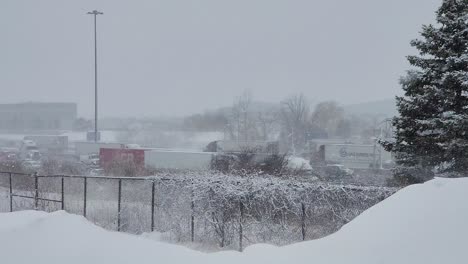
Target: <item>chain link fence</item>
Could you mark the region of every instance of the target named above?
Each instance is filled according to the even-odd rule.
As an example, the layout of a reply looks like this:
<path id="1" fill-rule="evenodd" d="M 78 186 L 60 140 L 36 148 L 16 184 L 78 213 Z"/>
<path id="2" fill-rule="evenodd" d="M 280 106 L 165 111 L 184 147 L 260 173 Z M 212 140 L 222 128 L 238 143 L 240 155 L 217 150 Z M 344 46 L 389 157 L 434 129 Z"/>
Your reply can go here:
<path id="1" fill-rule="evenodd" d="M 271 177 L 245 177 L 206 173 L 188 173 L 184 175 L 168 175 L 148 177 L 108 177 L 24 174 L 11 172 L 0 172 L 0 212 L 9 212 L 29 209 L 48 211 L 65 210 L 70 213 L 82 215 L 94 223 L 107 229 L 137 234 L 155 231 L 159 232 L 163 240 L 174 243 L 197 245 L 214 250 L 223 249 L 241 250 L 246 246 L 257 243 L 266 243 L 281 245 L 323 237 L 334 232 L 365 210 L 396 192 L 395 188 L 324 184 Z"/>

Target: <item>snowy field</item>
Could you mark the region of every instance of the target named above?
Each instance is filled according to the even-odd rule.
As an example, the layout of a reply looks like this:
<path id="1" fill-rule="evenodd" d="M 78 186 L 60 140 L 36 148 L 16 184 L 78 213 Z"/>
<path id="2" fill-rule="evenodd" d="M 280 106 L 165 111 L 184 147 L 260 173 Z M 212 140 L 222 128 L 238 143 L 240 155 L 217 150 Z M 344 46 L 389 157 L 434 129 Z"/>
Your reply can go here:
<path id="1" fill-rule="evenodd" d="M 466 201 L 468 197 L 468 179 L 443 179 L 439 178 L 423 184 L 407 187 L 384 201 L 369 209 L 334 234 L 322 239 L 280 247 L 265 245 L 256 245 L 246 248 L 243 253 L 229 251 L 207 254 L 185 248 L 181 246 L 167 244 L 149 239 L 152 235 L 138 236 L 104 230 L 92 224 L 82 217 L 66 213 L 62 211 L 51 213 L 28 211 L 0 214 L 0 263 L 69 263 L 73 264 L 112 263 L 253 263 L 357 263 L 361 264 L 390 263 L 438 263 L 466 263 L 468 256 L 466 249 L 468 242 L 468 205 Z"/>

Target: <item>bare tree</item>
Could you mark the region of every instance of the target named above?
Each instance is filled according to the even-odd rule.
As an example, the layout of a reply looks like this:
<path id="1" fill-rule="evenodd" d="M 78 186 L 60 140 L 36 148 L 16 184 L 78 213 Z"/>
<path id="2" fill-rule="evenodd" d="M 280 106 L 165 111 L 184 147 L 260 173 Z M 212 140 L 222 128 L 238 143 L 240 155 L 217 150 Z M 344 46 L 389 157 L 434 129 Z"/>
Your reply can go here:
<path id="1" fill-rule="evenodd" d="M 350 138 L 352 131 L 352 124 L 350 120 L 348 119 L 341 119 L 338 123 L 336 129 L 336 135 L 344 139 L 346 139 Z"/>
<path id="2" fill-rule="evenodd" d="M 322 102 L 317 105 L 312 115 L 312 123 L 317 126 L 323 129 L 327 132 L 330 137 L 336 135 L 337 127 L 340 122 L 344 119 L 344 112 L 343 108 L 339 106 L 337 102 L 331 101 L 325 101 L 327 102 Z"/>
<path id="3" fill-rule="evenodd" d="M 286 136 L 286 141 L 290 143 L 291 150 L 294 154 L 301 149 L 302 149 L 306 142 L 306 134 L 307 130 L 310 111 L 310 106 L 308 101 L 306 97 L 302 94 L 298 94 L 288 98 L 282 102 L 281 114 L 283 126 L 283 132 Z"/>
<path id="4" fill-rule="evenodd" d="M 265 141 L 273 138 L 276 131 L 277 133 L 278 129 L 278 112 L 276 111 L 261 111 L 257 113 L 257 120 L 260 139 Z"/>
<path id="5" fill-rule="evenodd" d="M 231 131 L 230 135 L 235 135 L 235 140 L 242 140 L 246 141 L 255 138 L 256 136 L 255 122 L 252 115 L 252 111 L 251 107 L 252 103 L 252 96 L 250 92 L 246 89 L 241 96 L 237 97 L 233 105 L 232 110 L 232 119 L 228 127 Z"/>

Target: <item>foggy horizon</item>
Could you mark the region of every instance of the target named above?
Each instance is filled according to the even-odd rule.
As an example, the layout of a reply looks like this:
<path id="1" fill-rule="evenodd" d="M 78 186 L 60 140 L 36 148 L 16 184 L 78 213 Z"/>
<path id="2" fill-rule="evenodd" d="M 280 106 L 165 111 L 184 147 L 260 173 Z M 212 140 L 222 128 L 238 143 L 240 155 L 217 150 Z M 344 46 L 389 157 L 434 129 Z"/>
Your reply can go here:
<path id="1" fill-rule="evenodd" d="M 70 3 L 48 1 L 4 1 L 1 6 L 0 31 L 5 40 L 0 44 L 2 55 L 0 86 L 9 92 L 2 97 L 0 103 L 43 102 L 77 102 L 79 116 L 92 117 L 94 109 L 94 79 L 93 20 L 86 12 L 96 9 L 105 13 L 98 17 L 99 117 L 140 117 L 181 116 L 228 106 L 245 90 L 251 91 L 255 101 L 276 103 L 293 94 L 302 93 L 313 103 L 326 100 L 333 100 L 345 105 L 393 98 L 402 92 L 398 80 L 409 67 L 405 56 L 418 53 L 408 44 L 411 39 L 418 38 L 421 25 L 434 22 L 434 13 L 441 0 L 395 1 L 313 1 L 239 1 L 233 2 L 207 1 L 196 3 L 177 1 L 140 1 L 136 2 L 84 1 Z"/>

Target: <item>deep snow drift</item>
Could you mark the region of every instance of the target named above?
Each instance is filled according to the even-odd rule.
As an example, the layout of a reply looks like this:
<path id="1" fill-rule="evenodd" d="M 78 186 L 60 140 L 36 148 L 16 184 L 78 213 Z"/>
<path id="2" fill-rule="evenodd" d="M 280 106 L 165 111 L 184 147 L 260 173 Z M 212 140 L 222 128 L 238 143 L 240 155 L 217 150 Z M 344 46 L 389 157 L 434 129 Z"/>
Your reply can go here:
<path id="1" fill-rule="evenodd" d="M 468 243 L 468 178 L 462 179 L 436 179 L 421 185 L 415 185 L 404 189 L 368 210 L 334 234 L 319 240 L 305 242 L 279 248 L 267 245 L 256 245 L 247 248 L 244 253 L 232 252 L 222 252 L 211 254 L 194 251 L 183 247 L 156 242 L 146 238 L 108 231 L 95 226 L 80 216 L 71 215 L 64 212 L 49 213 L 30 211 L 0 214 L 0 263 L 75 263 L 79 264 L 104 263 L 261 263 L 348 263 L 370 264 L 381 263 L 468 263 L 468 254 L 466 247 Z"/>

